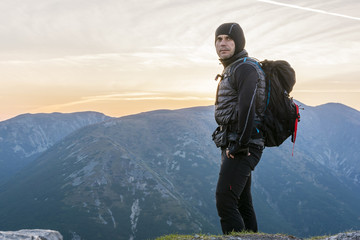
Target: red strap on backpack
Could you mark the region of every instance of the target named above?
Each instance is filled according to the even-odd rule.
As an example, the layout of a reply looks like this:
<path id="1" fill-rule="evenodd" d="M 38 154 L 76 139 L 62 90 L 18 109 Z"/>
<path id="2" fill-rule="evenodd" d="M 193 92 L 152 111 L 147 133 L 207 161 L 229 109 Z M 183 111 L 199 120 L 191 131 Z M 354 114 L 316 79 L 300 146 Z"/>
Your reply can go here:
<path id="1" fill-rule="evenodd" d="M 300 121 L 299 106 L 296 104 L 295 103 L 297 117 L 296 117 L 295 121 L 294 132 L 292 138 L 293 146 L 292 155 L 293 157 L 295 143 L 296 139 L 297 133 L 298 122 Z"/>

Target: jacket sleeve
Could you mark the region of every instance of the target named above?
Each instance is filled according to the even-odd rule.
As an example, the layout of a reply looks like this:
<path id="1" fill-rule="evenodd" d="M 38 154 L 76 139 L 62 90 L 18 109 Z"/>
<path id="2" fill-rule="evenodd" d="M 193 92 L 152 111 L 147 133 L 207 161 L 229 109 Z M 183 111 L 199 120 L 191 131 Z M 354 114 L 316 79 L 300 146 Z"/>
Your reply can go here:
<path id="1" fill-rule="evenodd" d="M 241 64 L 235 72 L 235 78 L 234 76 L 235 83 L 235 87 L 237 87 L 238 96 L 237 111 L 238 116 L 237 117 L 238 120 L 237 125 L 237 131 L 239 138 L 239 142 L 241 146 L 247 145 L 250 139 L 252 132 L 253 124 L 255 117 L 255 102 L 256 96 L 257 84 L 259 77 L 257 72 L 255 68 L 248 64 Z"/>

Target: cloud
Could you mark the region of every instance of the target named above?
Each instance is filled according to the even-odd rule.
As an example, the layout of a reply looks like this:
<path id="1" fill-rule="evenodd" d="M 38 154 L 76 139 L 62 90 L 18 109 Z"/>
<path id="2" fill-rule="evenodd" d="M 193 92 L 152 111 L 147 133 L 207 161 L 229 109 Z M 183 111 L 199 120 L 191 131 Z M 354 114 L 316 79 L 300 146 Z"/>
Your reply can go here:
<path id="1" fill-rule="evenodd" d="M 126 93 L 121 93 L 101 95 L 94 96 L 82 97 L 81 100 L 65 103 L 46 106 L 46 109 L 59 109 L 71 106 L 80 105 L 90 103 L 103 101 L 107 102 L 118 101 L 146 101 L 150 100 L 179 101 L 213 101 L 213 97 L 189 95 L 175 94 L 169 95 L 168 93 L 144 92 L 130 92 Z"/>
<path id="2" fill-rule="evenodd" d="M 360 89 L 338 89 L 330 90 L 314 89 L 302 89 L 300 90 L 296 90 L 296 92 L 301 93 L 360 93 Z"/>
<path id="3" fill-rule="evenodd" d="M 276 5 L 288 7 L 307 11 L 313 12 L 330 15 L 334 16 L 339 17 L 345 18 L 353 20 L 360 21 L 360 18 L 342 14 L 330 12 L 328 11 L 317 9 L 307 7 L 303 7 L 292 4 L 288 4 L 270 0 L 258 0 L 258 1 Z"/>
<path id="4" fill-rule="evenodd" d="M 205 1 L 183 0 L 179 1 L 163 0 L 148 1 L 98 0 L 63 0 L 59 1 L 41 0 L 26 1 L 20 0 L 2 0 L 0 4 L 2 11 L 0 21 L 4 23 L 0 29 L 0 70 L 2 74 L 0 92 L 6 102 L 29 103 L 29 93 L 38 98 L 36 103 L 49 104 L 49 108 L 59 106 L 79 106 L 88 107 L 91 103 L 112 102 L 116 110 L 122 101 L 127 101 L 133 104 L 143 104 L 147 101 L 171 102 L 207 100 L 206 94 L 214 94 L 216 90 L 214 76 L 222 71 L 222 66 L 218 62 L 214 46 L 214 31 L 222 22 L 237 21 L 243 27 L 247 41 L 246 48 L 250 55 L 259 59 L 283 59 L 289 61 L 296 70 L 299 83 L 307 81 L 312 82 L 302 89 L 311 89 L 316 79 L 326 79 L 326 83 L 318 87 L 333 85 L 328 79 L 355 79 L 358 74 L 359 59 L 356 54 L 360 49 L 360 33 L 357 10 L 359 6 L 358 0 L 308 1 L 293 0 L 290 5 L 277 0 L 243 0 L 229 0 L 226 4 L 221 0 Z M 45 93 L 53 99 L 44 100 Z M 349 85 L 343 89 L 352 89 Z M 131 95 L 135 92 L 141 95 Z M 353 89 L 359 89 L 357 85 Z"/>
<path id="5" fill-rule="evenodd" d="M 112 94 L 93 96 L 88 97 L 84 97 L 84 100 L 78 102 L 74 102 L 75 104 L 79 103 L 97 101 L 117 101 L 121 100 L 132 101 L 155 100 L 172 100 L 176 101 L 193 100 L 213 100 L 213 98 L 211 97 L 191 96 L 184 94 L 173 94 L 157 92 L 132 92 L 128 93 L 122 93 Z"/>
<path id="6" fill-rule="evenodd" d="M 180 104 L 187 102 L 199 102 L 211 104 L 215 98 L 204 95 L 204 96 L 195 95 L 179 94 L 172 94 L 156 92 L 129 92 L 127 93 L 121 93 L 100 95 L 94 96 L 82 97 L 80 100 L 57 104 L 48 105 L 36 108 L 30 111 L 35 112 L 64 111 L 62 110 L 66 109 L 80 109 L 84 106 L 99 106 L 97 105 L 115 106 L 120 105 L 126 103 L 132 104 L 132 102 L 147 103 L 156 101 L 157 102 L 163 102 L 168 104 L 170 102 L 177 102 Z"/>

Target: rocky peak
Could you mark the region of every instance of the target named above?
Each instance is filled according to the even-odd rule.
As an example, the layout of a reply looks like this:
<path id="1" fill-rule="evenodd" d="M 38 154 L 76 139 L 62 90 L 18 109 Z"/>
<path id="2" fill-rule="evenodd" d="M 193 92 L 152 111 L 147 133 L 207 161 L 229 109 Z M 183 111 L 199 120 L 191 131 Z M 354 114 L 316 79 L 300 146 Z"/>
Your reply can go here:
<path id="1" fill-rule="evenodd" d="M 63 237 L 59 232 L 51 230 L 46 230 L 36 229 L 32 230 L 24 229 L 26 230 L 12 231 L 0 231 L 0 239 L 3 240 L 63 240 Z"/>

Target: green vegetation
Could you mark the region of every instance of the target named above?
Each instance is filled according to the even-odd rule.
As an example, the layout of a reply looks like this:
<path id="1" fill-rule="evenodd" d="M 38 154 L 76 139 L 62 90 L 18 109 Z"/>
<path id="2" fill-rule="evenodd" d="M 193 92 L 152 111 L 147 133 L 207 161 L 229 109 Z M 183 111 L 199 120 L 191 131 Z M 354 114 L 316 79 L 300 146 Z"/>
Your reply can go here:
<path id="1" fill-rule="evenodd" d="M 308 240 L 320 240 L 330 237 L 330 235 L 325 235 L 323 236 L 317 236 L 309 238 Z"/>
<path id="2" fill-rule="evenodd" d="M 183 240 L 192 239 L 195 237 L 191 235 L 182 235 L 172 234 L 170 235 L 162 236 L 155 239 L 158 240 Z M 205 235 L 200 235 L 203 237 L 205 237 Z"/>
<path id="3" fill-rule="evenodd" d="M 282 234 L 269 234 L 260 232 L 256 233 L 250 232 L 232 232 L 231 234 L 227 235 L 208 235 L 204 234 L 186 235 L 173 234 L 169 235 L 162 236 L 155 239 L 156 240 L 229 240 L 234 239 L 231 237 L 237 237 L 249 239 L 256 239 L 281 240 L 290 239 L 299 240 L 303 238 L 298 238 L 290 235 Z M 306 238 L 302 240 L 322 240 L 326 239 L 330 237 L 330 235 L 326 235 L 322 236 L 315 236 L 310 238 Z"/>
<path id="4" fill-rule="evenodd" d="M 155 239 L 156 240 L 208 240 L 222 240 L 231 239 L 231 237 L 253 237 L 258 236 L 260 240 L 261 239 L 265 239 L 266 237 L 270 237 L 267 239 L 280 239 L 291 238 L 296 239 L 296 238 L 292 236 L 288 236 L 284 234 L 270 234 L 259 232 L 256 233 L 243 231 L 245 232 L 233 232 L 228 235 L 210 235 L 204 234 L 186 235 L 182 235 L 174 234 L 162 236 Z"/>

